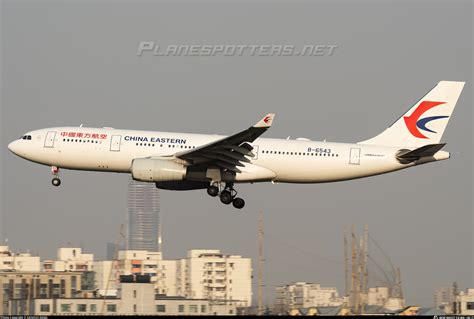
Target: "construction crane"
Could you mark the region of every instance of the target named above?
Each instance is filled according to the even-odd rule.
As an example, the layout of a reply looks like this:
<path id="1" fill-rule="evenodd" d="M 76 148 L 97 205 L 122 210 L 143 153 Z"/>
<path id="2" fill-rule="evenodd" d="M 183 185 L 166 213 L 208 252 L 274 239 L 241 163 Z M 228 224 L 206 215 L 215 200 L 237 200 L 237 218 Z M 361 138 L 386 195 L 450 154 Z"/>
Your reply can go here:
<path id="1" fill-rule="evenodd" d="M 263 255 L 264 251 L 263 252 L 264 246 L 264 232 L 263 215 L 263 211 L 260 211 L 259 217 L 258 238 L 258 249 L 259 253 L 258 266 L 258 310 L 257 314 L 260 316 L 263 315 L 264 310 L 263 307 L 263 277 L 264 259 Z"/>

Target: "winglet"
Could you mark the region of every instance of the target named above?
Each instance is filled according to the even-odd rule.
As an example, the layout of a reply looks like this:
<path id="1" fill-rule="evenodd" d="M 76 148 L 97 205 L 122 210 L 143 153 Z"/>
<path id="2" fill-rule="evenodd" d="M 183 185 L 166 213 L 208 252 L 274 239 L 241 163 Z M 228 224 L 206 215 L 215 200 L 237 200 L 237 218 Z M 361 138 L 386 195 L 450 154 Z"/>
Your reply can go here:
<path id="1" fill-rule="evenodd" d="M 274 113 L 269 113 L 257 123 L 253 126 L 256 127 L 271 127 L 272 123 L 274 119 L 275 115 Z"/>

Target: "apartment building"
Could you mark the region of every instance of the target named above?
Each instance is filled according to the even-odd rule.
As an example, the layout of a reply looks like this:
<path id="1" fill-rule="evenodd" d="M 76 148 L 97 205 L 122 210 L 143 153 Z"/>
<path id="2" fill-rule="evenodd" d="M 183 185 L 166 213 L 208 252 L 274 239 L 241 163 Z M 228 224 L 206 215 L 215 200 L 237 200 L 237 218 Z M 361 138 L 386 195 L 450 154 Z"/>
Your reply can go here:
<path id="1" fill-rule="evenodd" d="M 41 270 L 41 264 L 39 256 L 33 256 L 29 253 L 16 253 L 10 250 L 8 246 L 0 246 L 0 271 L 12 271 L 37 272 Z"/>

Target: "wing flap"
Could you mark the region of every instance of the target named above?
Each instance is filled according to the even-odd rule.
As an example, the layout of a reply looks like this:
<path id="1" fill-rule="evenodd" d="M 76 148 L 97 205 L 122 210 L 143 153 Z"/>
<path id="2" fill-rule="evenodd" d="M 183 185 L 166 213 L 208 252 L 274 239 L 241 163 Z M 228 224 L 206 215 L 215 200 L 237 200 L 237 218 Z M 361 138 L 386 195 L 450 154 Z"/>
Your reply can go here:
<path id="1" fill-rule="evenodd" d="M 254 155 L 250 150 L 244 147 L 236 145 L 224 145 L 221 147 L 217 148 L 217 150 L 222 149 L 227 150 L 231 150 L 236 152 L 242 155 L 253 157 Z"/>
<path id="2" fill-rule="evenodd" d="M 226 162 L 219 161 L 215 161 L 214 164 L 218 166 L 226 169 L 233 172 L 237 173 L 241 173 L 241 170 L 234 166 L 234 165 L 226 163 Z"/>
<path id="3" fill-rule="evenodd" d="M 211 153 L 206 153 L 202 154 L 202 156 L 208 159 L 215 160 L 227 163 L 231 165 L 238 166 L 245 166 L 238 160 L 232 159 L 224 156 L 222 155 Z"/>
<path id="4" fill-rule="evenodd" d="M 217 150 L 216 150 L 212 153 L 223 155 L 242 162 L 250 163 L 250 160 L 243 155 L 239 153 L 233 151 Z"/>

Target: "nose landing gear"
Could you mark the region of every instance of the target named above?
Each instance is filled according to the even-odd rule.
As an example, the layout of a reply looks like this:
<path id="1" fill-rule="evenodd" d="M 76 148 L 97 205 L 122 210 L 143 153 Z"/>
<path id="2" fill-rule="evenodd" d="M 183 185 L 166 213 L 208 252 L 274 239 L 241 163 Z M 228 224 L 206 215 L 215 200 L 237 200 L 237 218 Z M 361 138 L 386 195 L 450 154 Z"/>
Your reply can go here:
<path id="1" fill-rule="evenodd" d="M 54 176 L 52 180 L 52 185 L 56 187 L 60 186 L 61 185 L 61 181 L 59 177 L 59 168 L 55 166 L 52 166 L 51 169 L 52 173 Z"/>
<path id="2" fill-rule="evenodd" d="M 57 187 L 60 186 L 61 182 L 62 181 L 58 178 L 53 178 L 52 181 L 52 185 Z"/>
<path id="3" fill-rule="evenodd" d="M 245 201 L 241 198 L 236 197 L 238 192 L 233 188 L 233 183 L 226 183 L 224 189 L 220 192 L 220 184 L 215 183 L 208 186 L 207 192 L 210 196 L 214 197 L 219 196 L 220 200 L 223 204 L 228 205 L 232 203 L 234 207 L 238 209 L 242 209 L 245 205 Z"/>

